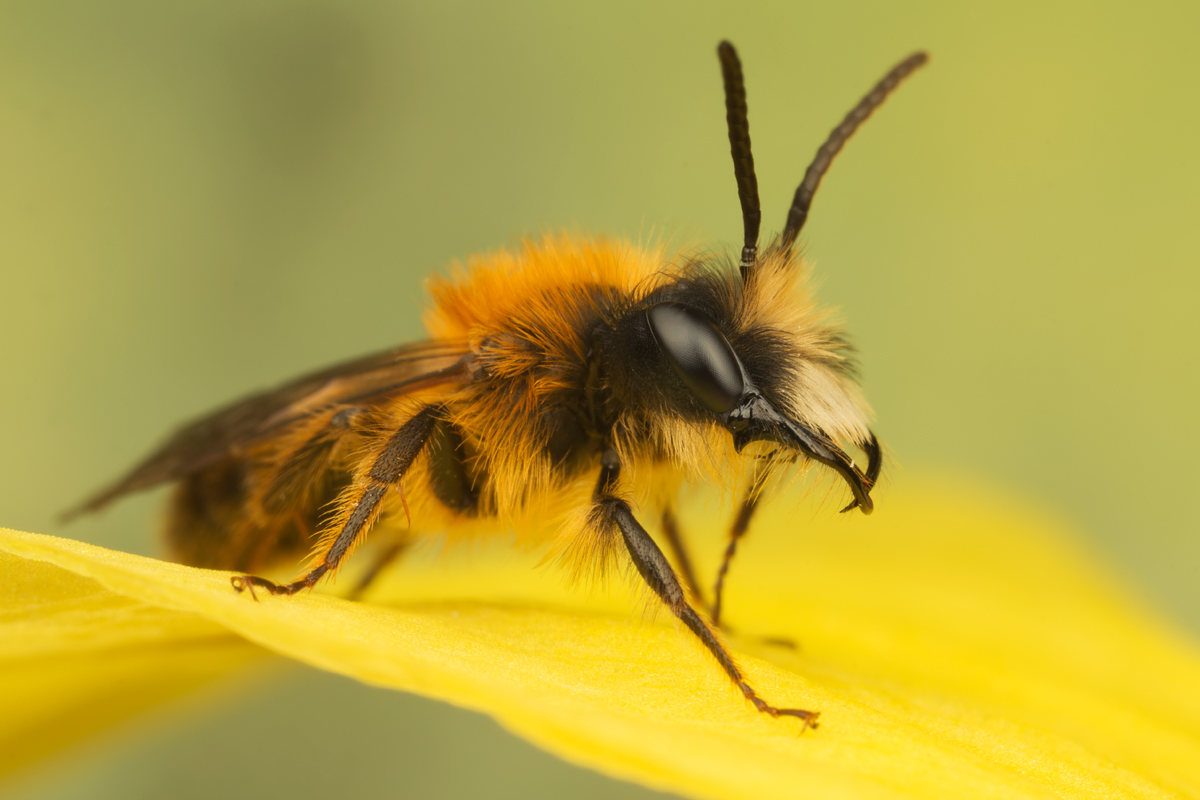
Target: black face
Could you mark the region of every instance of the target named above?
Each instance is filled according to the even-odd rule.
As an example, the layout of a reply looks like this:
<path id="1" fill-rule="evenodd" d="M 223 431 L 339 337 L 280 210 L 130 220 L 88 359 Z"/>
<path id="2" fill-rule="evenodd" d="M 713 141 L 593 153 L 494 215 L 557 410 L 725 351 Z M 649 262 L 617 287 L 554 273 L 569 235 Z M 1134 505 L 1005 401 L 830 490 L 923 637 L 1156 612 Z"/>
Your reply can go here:
<path id="1" fill-rule="evenodd" d="M 798 450 L 808 457 L 832 468 L 844 478 L 856 498 L 845 510 L 858 507 L 869 514 L 873 506 L 869 494 L 879 469 L 881 455 L 873 437 L 866 447 L 869 458 L 867 474 L 863 474 L 842 449 L 823 432 L 789 418 L 768 402 L 750 379 L 729 341 L 716 324 L 700 311 L 677 302 L 659 302 L 644 311 L 650 331 L 662 354 L 680 380 L 703 407 L 717 415 L 733 435 L 735 447 L 740 450 L 752 441 L 767 440 Z"/>

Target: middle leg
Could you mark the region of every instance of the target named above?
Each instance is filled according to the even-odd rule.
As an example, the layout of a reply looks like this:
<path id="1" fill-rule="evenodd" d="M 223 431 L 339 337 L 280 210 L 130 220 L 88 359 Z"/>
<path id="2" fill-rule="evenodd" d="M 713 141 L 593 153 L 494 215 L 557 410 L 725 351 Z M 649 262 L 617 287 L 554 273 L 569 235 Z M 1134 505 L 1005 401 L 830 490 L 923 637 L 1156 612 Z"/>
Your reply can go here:
<path id="1" fill-rule="evenodd" d="M 714 625 L 720 626 L 724 585 L 731 563 L 736 553 L 740 539 L 747 533 L 751 519 L 757 507 L 769 472 L 764 468 L 759 468 L 739 508 L 730 532 L 730 536 L 715 583 L 712 610 L 712 620 Z"/>
<path id="2" fill-rule="evenodd" d="M 669 507 L 663 511 L 662 522 L 662 530 L 673 555 L 679 570 L 679 576 L 695 601 L 702 606 L 706 604 L 694 571 L 689 553 L 685 544 L 676 518 L 672 509 Z"/>

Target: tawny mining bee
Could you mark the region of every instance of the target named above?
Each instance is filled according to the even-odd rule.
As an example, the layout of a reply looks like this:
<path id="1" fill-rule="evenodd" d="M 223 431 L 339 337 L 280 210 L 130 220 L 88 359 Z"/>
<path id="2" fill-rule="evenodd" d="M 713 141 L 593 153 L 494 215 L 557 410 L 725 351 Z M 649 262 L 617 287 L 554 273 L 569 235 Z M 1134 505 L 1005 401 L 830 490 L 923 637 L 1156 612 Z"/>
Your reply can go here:
<path id="1" fill-rule="evenodd" d="M 724 575 L 768 480 L 791 464 L 817 462 L 842 477 L 852 496 L 846 507 L 869 513 L 883 457 L 856 384 L 843 336 L 814 305 L 802 282 L 803 262 L 794 249 L 820 180 L 843 144 L 899 83 L 928 59 L 918 52 L 895 66 L 838 125 L 818 151 L 797 190 L 782 233 L 758 250 L 760 212 L 741 66 L 732 44 L 720 46 L 728 130 L 744 226 L 741 260 L 689 257 L 593 238 L 555 236 L 519 249 L 475 258 L 453 278 L 433 278 L 427 324 L 431 339 L 332 367 L 239 401 L 183 428 L 132 472 L 72 513 L 94 511 L 126 493 L 177 480 L 166 531 L 176 557 L 192 565 L 254 573 L 284 556 L 313 553 L 301 578 L 284 585 L 247 573 L 232 578 L 235 589 L 293 595 L 331 575 L 371 530 L 391 540 L 362 585 L 417 537 L 465 530 L 518 531 L 518 538 L 553 540 L 561 556 L 583 571 L 628 558 L 654 594 L 695 634 L 759 712 L 794 716 L 813 726 L 819 712 L 775 707 L 755 693 L 717 635 Z M 683 481 L 713 479 L 713 465 L 742 479 L 743 495 L 706 617 L 696 609 L 705 605 L 671 509 Z M 635 515 L 635 508 L 658 512 L 678 573 Z M 854 446 L 867 456 L 864 471 L 843 447 Z"/>

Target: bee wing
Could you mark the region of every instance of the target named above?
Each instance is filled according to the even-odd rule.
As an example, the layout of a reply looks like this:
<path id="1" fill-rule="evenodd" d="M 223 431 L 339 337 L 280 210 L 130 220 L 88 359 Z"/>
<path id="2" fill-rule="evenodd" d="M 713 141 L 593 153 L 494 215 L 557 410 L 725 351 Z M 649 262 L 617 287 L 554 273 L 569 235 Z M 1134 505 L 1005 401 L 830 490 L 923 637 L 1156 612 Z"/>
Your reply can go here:
<path id="1" fill-rule="evenodd" d="M 249 396 L 182 427 L 165 443 L 119 481 L 63 515 L 63 520 L 98 510 L 123 495 L 188 476 L 211 465 L 248 445 L 274 436 L 291 423 L 321 409 L 336 405 L 369 406 L 428 387 L 465 380 L 469 370 L 469 351 L 465 344 L 432 340 L 395 348 L 337 365 L 300 378 L 272 390 Z"/>

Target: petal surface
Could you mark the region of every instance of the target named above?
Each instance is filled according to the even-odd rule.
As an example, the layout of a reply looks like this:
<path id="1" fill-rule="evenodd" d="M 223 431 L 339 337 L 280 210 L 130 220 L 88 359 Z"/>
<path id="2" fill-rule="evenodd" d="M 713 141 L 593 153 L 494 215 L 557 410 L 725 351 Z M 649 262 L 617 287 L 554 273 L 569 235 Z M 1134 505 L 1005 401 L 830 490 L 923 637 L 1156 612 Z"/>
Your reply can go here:
<path id="1" fill-rule="evenodd" d="M 5 699 L 22 698 L 24 712 L 0 724 L 0 741 L 38 740 L 66 707 L 87 718 L 91 708 L 60 688 L 96 693 L 85 677 L 147 686 L 142 708 L 155 702 L 154 675 L 225 673 L 270 651 L 376 685 L 417 692 L 490 714 L 516 732 L 564 758 L 621 777 L 695 797 L 1187 797 L 1200 795 L 1200 657 L 1195 644 L 1147 611 L 1080 550 L 1060 525 L 1037 514 L 950 484 L 892 493 L 872 517 L 837 515 L 788 498 L 771 504 L 744 543 L 728 585 L 726 618 L 738 633 L 727 638 L 756 688 L 773 703 L 821 710 L 821 728 L 802 734 L 795 721 L 764 718 L 744 702 L 705 651 L 653 604 L 627 580 L 591 592 L 568 586 L 556 570 L 535 567 L 540 555 L 484 546 L 473 554 L 419 555 L 398 569 L 362 604 L 319 593 L 254 601 L 231 590 L 228 573 L 199 570 L 44 536 L 0 530 L 5 574 L 17 577 L 5 594 L 0 667 L 6 670 Z M 686 520 L 703 575 L 712 573 L 723 541 L 712 509 L 698 504 Z M 103 661 L 110 674 L 93 669 L 97 653 L 119 653 Z M 59 672 L 39 668 L 57 659 Z"/>

